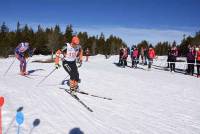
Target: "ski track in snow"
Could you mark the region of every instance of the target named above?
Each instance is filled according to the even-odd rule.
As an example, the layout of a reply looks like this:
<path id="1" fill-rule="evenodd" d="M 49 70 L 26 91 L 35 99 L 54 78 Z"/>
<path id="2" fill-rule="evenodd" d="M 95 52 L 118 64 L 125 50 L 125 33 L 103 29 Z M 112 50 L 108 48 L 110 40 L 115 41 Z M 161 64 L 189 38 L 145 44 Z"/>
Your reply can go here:
<path id="1" fill-rule="evenodd" d="M 2 109 L 3 121 L 3 134 L 17 133 L 17 125 L 15 121 L 16 110 L 20 107 L 24 107 L 22 111 L 25 117 L 25 121 L 21 126 L 21 134 L 29 133 L 36 134 L 67 134 L 74 128 L 78 128 L 86 134 L 174 134 L 200 134 L 200 79 L 182 74 L 178 73 L 171 73 L 167 71 L 157 69 L 153 67 L 151 71 L 146 71 L 146 66 L 138 65 L 139 69 L 117 67 L 114 63 L 118 62 L 118 56 L 113 56 L 109 59 L 105 59 L 103 55 L 90 57 L 89 62 L 84 62 L 82 66 L 79 70 L 81 81 L 79 85 L 80 89 L 91 94 L 112 98 L 112 100 L 107 100 L 86 95 L 81 94 L 77 94 L 80 99 L 95 112 L 90 112 L 81 105 L 80 103 L 59 87 L 63 87 L 68 88 L 67 85 L 59 85 L 68 75 L 63 68 L 57 70 L 42 83 L 38 86 L 36 86 L 46 75 L 54 69 L 54 63 L 36 63 L 31 61 L 41 59 L 46 59 L 50 56 L 34 56 L 27 65 L 28 70 L 32 72 L 29 78 L 18 75 L 19 63 L 17 59 L 5 77 L 3 75 L 13 59 L 12 58 L 4 59 L 0 59 L 0 64 L 3 65 L 0 71 L 0 95 L 5 97 L 5 104 Z M 154 65 L 161 66 L 166 66 L 163 59 L 154 61 Z M 38 127 L 33 128 L 32 124 L 36 118 L 41 121 Z M 176 67 L 183 69 L 186 67 L 180 63 Z"/>

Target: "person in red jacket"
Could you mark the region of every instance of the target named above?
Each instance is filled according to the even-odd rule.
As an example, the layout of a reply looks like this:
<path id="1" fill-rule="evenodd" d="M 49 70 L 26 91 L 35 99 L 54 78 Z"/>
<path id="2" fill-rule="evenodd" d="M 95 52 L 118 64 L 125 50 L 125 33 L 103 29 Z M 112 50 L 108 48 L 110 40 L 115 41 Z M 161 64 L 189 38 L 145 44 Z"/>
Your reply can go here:
<path id="1" fill-rule="evenodd" d="M 200 44 L 197 48 L 196 46 L 196 56 L 197 70 L 197 77 L 200 77 Z"/>
<path id="2" fill-rule="evenodd" d="M 148 69 L 151 69 L 151 66 L 153 62 L 153 60 L 155 57 L 155 52 L 152 46 L 152 45 L 149 46 L 148 57 Z"/>

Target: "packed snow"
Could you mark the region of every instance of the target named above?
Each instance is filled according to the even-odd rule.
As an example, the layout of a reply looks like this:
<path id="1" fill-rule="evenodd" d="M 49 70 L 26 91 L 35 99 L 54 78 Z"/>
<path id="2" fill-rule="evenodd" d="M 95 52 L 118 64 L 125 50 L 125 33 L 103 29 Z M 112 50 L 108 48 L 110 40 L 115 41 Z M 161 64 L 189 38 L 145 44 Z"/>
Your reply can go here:
<path id="1" fill-rule="evenodd" d="M 3 134 L 10 134 L 17 133 L 18 126 L 15 120 L 16 111 L 20 108 L 24 114 L 24 122 L 20 127 L 20 134 L 83 134 L 172 134 L 200 134 L 200 79 L 195 77 L 189 76 L 182 73 L 171 73 L 162 67 L 166 66 L 166 58 L 161 57 L 154 61 L 154 65 L 151 71 L 146 70 L 147 66 L 139 65 L 137 70 L 129 67 L 121 68 L 115 65 L 118 61 L 118 56 L 112 56 L 108 59 L 101 55 L 89 57 L 89 62 L 83 62 L 83 64 L 79 69 L 81 81 L 79 85 L 80 90 L 96 95 L 106 97 L 112 98 L 112 100 L 108 100 L 85 95 L 81 94 L 77 94 L 82 101 L 95 112 L 89 111 L 62 89 L 60 87 L 68 88 L 68 86 L 60 83 L 65 79 L 69 79 L 68 75 L 62 67 L 57 70 L 38 86 L 36 85 L 55 68 L 53 63 L 45 63 L 31 62 L 37 60 L 44 60 L 50 58 L 50 56 L 34 56 L 28 61 L 27 69 L 30 73 L 29 77 L 19 76 L 19 61 L 16 60 L 11 68 L 5 76 L 3 75 L 13 60 L 13 57 L 5 59 L 0 59 L 1 70 L 0 71 L 0 96 L 4 96 L 5 100 L 5 104 L 2 108 L 2 116 Z M 33 124 L 34 119 L 39 119 L 40 123 L 35 128 Z M 186 64 L 179 64 L 176 66 L 184 69 Z M 128 62 L 128 66 L 132 63 Z"/>

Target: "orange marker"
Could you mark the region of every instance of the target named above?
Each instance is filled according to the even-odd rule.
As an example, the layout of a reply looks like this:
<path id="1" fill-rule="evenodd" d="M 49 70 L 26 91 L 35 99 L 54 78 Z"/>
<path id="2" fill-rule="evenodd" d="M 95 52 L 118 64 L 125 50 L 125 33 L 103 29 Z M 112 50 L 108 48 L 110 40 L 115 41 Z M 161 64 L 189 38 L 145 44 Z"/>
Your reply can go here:
<path id="1" fill-rule="evenodd" d="M 2 113 L 1 115 L 1 109 L 4 103 L 4 97 L 0 96 L 0 134 L 2 134 L 2 115 L 1 117 Z"/>

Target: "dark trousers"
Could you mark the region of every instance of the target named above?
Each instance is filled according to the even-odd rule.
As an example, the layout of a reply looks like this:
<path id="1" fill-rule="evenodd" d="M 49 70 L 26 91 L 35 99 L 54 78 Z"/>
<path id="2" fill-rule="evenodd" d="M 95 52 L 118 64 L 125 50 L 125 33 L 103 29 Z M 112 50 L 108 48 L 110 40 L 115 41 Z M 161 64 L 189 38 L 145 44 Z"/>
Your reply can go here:
<path id="1" fill-rule="evenodd" d="M 195 61 L 193 60 L 187 60 L 188 65 L 187 72 L 188 74 L 192 74 L 193 76 L 194 72 L 194 65 Z"/>
<path id="2" fill-rule="evenodd" d="M 148 68 L 150 69 L 153 63 L 153 59 L 149 58 L 148 61 Z"/>
<path id="3" fill-rule="evenodd" d="M 120 66 L 124 66 L 123 67 L 127 66 L 127 62 L 125 58 L 122 58 L 120 62 Z"/>
<path id="4" fill-rule="evenodd" d="M 176 60 L 171 60 L 169 61 L 173 63 L 170 63 L 170 69 L 171 73 L 173 70 L 175 73 L 175 64 Z"/>
<path id="5" fill-rule="evenodd" d="M 138 59 L 134 57 L 132 59 L 132 67 L 135 67 L 136 69 L 137 65 Z"/>
<path id="6" fill-rule="evenodd" d="M 123 60 L 120 56 L 119 61 L 119 65 L 122 66 L 123 64 Z"/>
<path id="7" fill-rule="evenodd" d="M 70 80 L 74 80 L 79 81 L 79 76 L 78 69 L 76 65 L 76 62 L 74 61 L 63 61 L 63 66 L 66 71 L 67 71 L 70 76 Z"/>

